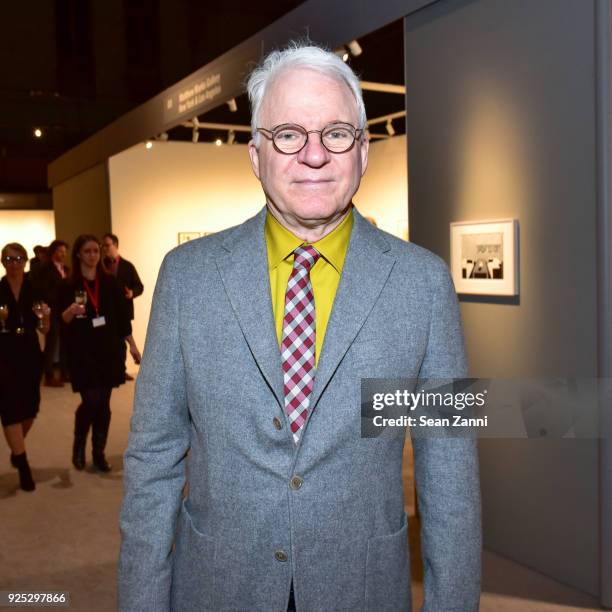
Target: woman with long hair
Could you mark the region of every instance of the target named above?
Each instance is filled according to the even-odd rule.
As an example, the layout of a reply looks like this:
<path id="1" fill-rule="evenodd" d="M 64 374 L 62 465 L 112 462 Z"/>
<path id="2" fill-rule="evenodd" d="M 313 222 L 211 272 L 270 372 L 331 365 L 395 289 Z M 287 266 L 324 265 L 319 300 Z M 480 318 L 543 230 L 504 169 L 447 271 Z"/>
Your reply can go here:
<path id="1" fill-rule="evenodd" d="M 105 456 L 105 449 L 111 417 L 110 400 L 112 390 L 125 382 L 125 365 L 123 355 L 123 345 L 127 340 L 132 357 L 136 363 L 140 363 L 140 354 L 131 333 L 131 325 L 120 289 L 114 277 L 106 272 L 101 263 L 99 240 L 95 236 L 87 234 L 77 237 L 72 250 L 72 274 L 64 283 L 60 292 L 60 301 L 66 333 L 67 351 L 73 391 L 81 393 L 81 402 L 75 414 L 74 440 L 72 461 L 76 469 L 81 470 L 85 468 L 85 446 L 90 426 L 92 430 L 93 465 L 100 471 L 107 472 L 112 469 Z"/>
<path id="2" fill-rule="evenodd" d="M 35 485 L 26 454 L 25 439 L 39 410 L 40 398 L 40 385 L 43 363 L 37 330 L 44 334 L 49 331 L 50 310 L 33 288 L 25 271 L 28 251 L 19 243 L 9 243 L 2 249 L 0 258 L 7 274 L 0 280 L 0 413 L 4 434 L 11 451 L 10 462 L 19 472 L 20 488 L 25 491 L 34 491 Z"/>

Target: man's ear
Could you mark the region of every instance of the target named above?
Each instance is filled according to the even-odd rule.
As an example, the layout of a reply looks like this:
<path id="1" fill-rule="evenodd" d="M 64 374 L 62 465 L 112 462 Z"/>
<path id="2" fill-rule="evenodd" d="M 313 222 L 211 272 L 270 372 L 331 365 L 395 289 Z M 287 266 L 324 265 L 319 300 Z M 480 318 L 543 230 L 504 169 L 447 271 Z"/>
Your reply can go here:
<path id="1" fill-rule="evenodd" d="M 363 176 L 367 168 L 368 162 L 369 145 L 369 141 L 368 132 L 364 131 L 361 141 L 360 145 L 361 165 L 361 175 Z"/>
<path id="2" fill-rule="evenodd" d="M 255 175 L 260 180 L 259 165 L 259 153 L 253 139 L 251 139 L 248 144 L 248 150 L 252 168 Z"/>

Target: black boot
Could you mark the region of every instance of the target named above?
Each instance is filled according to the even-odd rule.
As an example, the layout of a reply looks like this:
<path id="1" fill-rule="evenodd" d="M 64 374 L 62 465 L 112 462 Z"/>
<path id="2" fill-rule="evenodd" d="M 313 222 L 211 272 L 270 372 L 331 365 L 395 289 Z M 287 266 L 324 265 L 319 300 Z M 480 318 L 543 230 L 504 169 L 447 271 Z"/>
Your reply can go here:
<path id="1" fill-rule="evenodd" d="M 12 456 L 15 466 L 18 470 L 21 489 L 25 491 L 31 491 L 35 490 L 35 485 L 27 459 L 26 452 L 20 453 L 22 454 Z"/>
<path id="2" fill-rule="evenodd" d="M 91 420 L 89 415 L 86 410 L 85 406 L 82 403 L 78 408 L 75 414 L 75 421 L 74 438 L 72 458 L 72 463 L 77 470 L 83 470 L 85 467 L 85 452 L 87 437 L 89 430 Z"/>
<path id="3" fill-rule="evenodd" d="M 111 464 L 106 459 L 104 453 L 110 424 L 111 416 L 110 410 L 98 410 L 93 420 L 92 429 L 93 462 L 95 467 L 102 472 L 109 472 L 112 468 Z"/>

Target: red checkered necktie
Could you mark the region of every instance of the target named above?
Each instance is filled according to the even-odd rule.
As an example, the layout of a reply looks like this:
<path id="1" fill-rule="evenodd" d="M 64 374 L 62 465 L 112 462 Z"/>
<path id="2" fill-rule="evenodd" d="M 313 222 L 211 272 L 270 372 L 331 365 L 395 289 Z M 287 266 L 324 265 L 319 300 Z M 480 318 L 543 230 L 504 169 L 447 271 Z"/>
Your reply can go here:
<path id="1" fill-rule="evenodd" d="M 310 271 L 320 255 L 313 246 L 307 245 L 295 248 L 293 269 L 288 282 L 285 300 L 281 349 L 281 354 L 284 377 L 285 411 L 289 420 L 295 443 L 299 442 L 300 432 L 307 418 L 311 392 L 313 388 L 316 363 L 315 356 L 315 305 L 312 287 L 310 280 Z"/>

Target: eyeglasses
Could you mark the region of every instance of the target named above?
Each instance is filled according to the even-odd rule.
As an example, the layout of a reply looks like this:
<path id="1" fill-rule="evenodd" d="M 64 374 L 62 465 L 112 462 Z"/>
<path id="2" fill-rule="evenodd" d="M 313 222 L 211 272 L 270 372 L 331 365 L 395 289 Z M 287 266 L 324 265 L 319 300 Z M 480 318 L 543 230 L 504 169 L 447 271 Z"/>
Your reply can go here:
<path id="1" fill-rule="evenodd" d="M 8 264 L 15 263 L 20 264 L 25 262 L 26 258 L 22 256 L 6 256 L 1 260 L 5 263 Z"/>
<path id="2" fill-rule="evenodd" d="M 348 151 L 354 146 L 355 140 L 361 136 L 364 130 L 356 128 L 350 124 L 340 122 L 329 124 L 321 130 L 308 130 L 297 124 L 282 124 L 271 129 L 257 128 L 265 137 L 271 140 L 276 151 L 283 154 L 296 154 L 306 146 L 309 133 L 319 133 L 321 143 L 325 149 L 332 153 L 343 153 Z"/>

